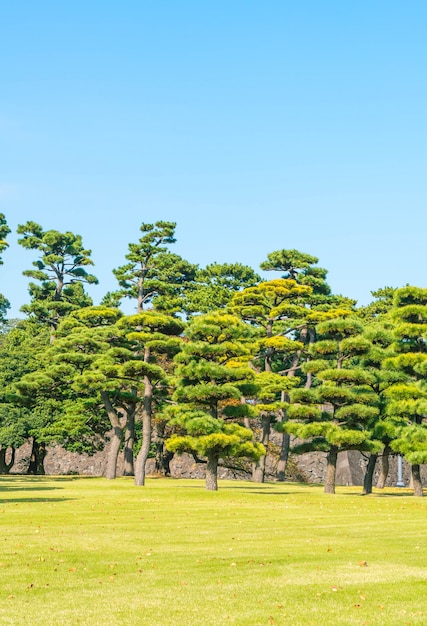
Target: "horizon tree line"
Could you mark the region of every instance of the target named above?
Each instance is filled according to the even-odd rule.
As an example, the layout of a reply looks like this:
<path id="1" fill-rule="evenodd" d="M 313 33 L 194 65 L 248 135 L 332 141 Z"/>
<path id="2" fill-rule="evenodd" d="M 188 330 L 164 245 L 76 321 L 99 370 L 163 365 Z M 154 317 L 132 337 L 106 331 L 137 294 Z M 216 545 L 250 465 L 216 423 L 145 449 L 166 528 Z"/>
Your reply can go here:
<path id="1" fill-rule="evenodd" d="M 206 489 L 217 490 L 218 468 L 222 465 L 247 474 L 260 483 L 267 478 L 267 458 L 272 452 L 271 431 L 276 430 L 281 441 L 277 455 L 276 479 L 285 480 L 289 453 L 323 452 L 327 460 L 325 492 L 334 493 L 338 452 L 357 450 L 367 457 L 364 493 L 370 493 L 377 459 L 382 459 L 380 480 L 384 486 L 389 454 L 400 454 L 410 463 L 414 495 L 423 495 L 420 466 L 427 462 L 427 289 L 412 287 L 378 289 L 370 306 L 357 308 L 353 299 L 332 293 L 316 257 L 291 249 L 270 252 L 260 269 L 281 275 L 265 281 L 250 267 L 239 263 L 213 263 L 202 269 L 169 250 L 175 242 L 175 222 L 142 223 L 138 242 L 130 243 L 124 265 L 112 270 L 119 284 L 116 291 L 107 293 L 96 307 L 84 288 L 99 281 L 88 269 L 94 263 L 79 234 L 49 230 L 31 221 L 18 226 L 18 244 L 36 254 L 31 268 L 23 272 L 29 279 L 30 302 L 21 308 L 27 319 L 7 321 L 7 296 L 0 295 L 1 322 L 0 473 L 6 473 L 14 466 L 15 450 L 27 440 L 33 444 L 28 473 L 42 474 L 48 445 L 60 444 L 69 450 L 92 453 L 110 443 L 104 476 L 115 479 L 119 454 L 123 450 L 125 475 L 134 476 L 136 486 L 144 486 L 147 458 L 154 455 L 157 471 L 168 476 L 173 455 L 185 452 L 206 465 Z M 0 253 L 5 252 L 10 231 L 4 215 L 0 213 Z M 120 308 L 124 297 L 135 302 L 136 314 L 126 316 Z"/>

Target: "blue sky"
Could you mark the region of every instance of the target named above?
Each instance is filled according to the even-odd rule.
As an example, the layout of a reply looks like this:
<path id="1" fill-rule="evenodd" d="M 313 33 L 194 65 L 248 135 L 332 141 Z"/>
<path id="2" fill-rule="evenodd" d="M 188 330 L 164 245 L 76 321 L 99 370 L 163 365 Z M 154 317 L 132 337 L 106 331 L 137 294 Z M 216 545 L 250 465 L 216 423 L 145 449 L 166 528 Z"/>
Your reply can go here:
<path id="1" fill-rule="evenodd" d="M 427 5 L 424 1 L 364 0 L 349 2 L 326 0 L 240 0 L 72 1 L 18 0 L 0 6 L 0 208 L 13 229 L 31 218 L 47 229 L 70 230 L 82 234 L 85 245 L 92 250 L 100 285 L 91 291 L 96 302 L 116 285 L 111 269 L 123 263 L 128 243 L 138 239 L 140 223 L 164 219 L 178 222 L 176 252 L 199 264 L 241 261 L 256 268 L 273 249 L 294 248 L 318 256 L 335 291 L 368 303 L 370 291 L 384 285 L 427 284 L 425 266 L 427 127 L 427 39 L 425 35 Z M 13 233 L 0 272 L 0 290 L 12 303 L 12 316 L 27 299 L 27 279 L 20 275 L 34 260 L 33 253 L 19 249 Z"/>

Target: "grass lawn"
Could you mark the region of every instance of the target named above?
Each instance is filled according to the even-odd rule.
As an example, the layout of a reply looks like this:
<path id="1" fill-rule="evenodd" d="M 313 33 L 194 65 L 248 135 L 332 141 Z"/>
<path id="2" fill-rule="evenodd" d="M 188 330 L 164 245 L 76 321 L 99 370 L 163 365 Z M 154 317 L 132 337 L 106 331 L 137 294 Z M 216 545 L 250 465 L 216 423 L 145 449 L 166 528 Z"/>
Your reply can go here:
<path id="1" fill-rule="evenodd" d="M 136 488 L 129 477 L 110 482 L 100 478 L 0 476 L 0 624 L 60 625 L 121 625 L 125 623 L 159 625 L 316 625 L 427 625 L 427 499 L 414 498 L 405 490 L 391 490 L 363 498 L 355 488 L 339 488 L 336 496 L 324 496 L 321 486 L 257 484 L 221 480 L 219 492 L 206 492 L 202 480 L 149 479 L 144 488 Z"/>

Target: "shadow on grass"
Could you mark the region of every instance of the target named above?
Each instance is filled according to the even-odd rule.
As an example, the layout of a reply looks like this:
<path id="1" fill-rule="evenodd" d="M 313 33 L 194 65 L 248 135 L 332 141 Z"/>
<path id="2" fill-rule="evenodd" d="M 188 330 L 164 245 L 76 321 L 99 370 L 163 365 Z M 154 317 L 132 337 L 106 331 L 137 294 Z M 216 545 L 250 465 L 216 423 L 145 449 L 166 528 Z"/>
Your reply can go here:
<path id="1" fill-rule="evenodd" d="M 24 497 L 20 498 L 0 498 L 0 505 L 4 505 L 8 503 L 12 503 L 16 504 L 23 503 L 38 503 L 43 502 L 47 503 L 58 502 L 64 502 L 68 501 L 75 500 L 75 498 L 56 498 L 58 497 L 51 498 L 41 497 L 37 497 L 31 498 Z"/>

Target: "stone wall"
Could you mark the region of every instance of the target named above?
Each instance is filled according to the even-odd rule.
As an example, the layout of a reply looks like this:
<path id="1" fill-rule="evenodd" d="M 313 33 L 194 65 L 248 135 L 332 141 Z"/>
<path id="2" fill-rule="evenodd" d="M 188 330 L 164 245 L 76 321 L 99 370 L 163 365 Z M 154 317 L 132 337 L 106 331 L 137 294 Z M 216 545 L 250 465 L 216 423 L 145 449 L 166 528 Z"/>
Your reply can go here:
<path id="1" fill-rule="evenodd" d="M 58 446 L 48 448 L 45 460 L 45 470 L 48 475 L 58 475 L 77 474 L 95 476 L 102 476 L 105 470 L 108 447 L 108 443 L 104 450 L 93 455 L 81 454 L 69 452 Z M 326 453 L 314 452 L 297 456 L 291 455 L 292 472 L 289 478 L 309 483 L 324 483 L 326 468 Z M 367 461 L 366 457 L 357 451 L 349 451 L 338 454 L 336 485 L 362 486 Z M 192 456 L 184 454 L 175 456 L 171 463 L 171 476 L 178 478 L 205 478 L 205 464 L 195 462 Z M 26 473 L 28 466 L 31 450 L 31 444 L 26 444 L 17 450 L 15 463 L 11 473 Z M 250 479 L 250 473 L 234 471 L 220 466 L 218 473 L 220 478 L 229 478 Z M 390 456 L 390 469 L 386 486 L 395 486 L 397 479 L 397 456 Z M 274 480 L 275 474 L 275 457 L 269 457 L 267 465 L 266 480 Z M 406 486 L 410 486 L 410 467 L 404 460 L 403 465 L 403 476 Z M 149 458 L 147 466 L 147 474 L 154 473 L 154 460 Z M 118 476 L 123 475 L 123 455 L 119 455 Z M 423 466 L 421 471 L 423 483 L 427 485 L 427 466 Z M 380 461 L 378 461 L 373 485 L 375 485 L 380 469 Z"/>

